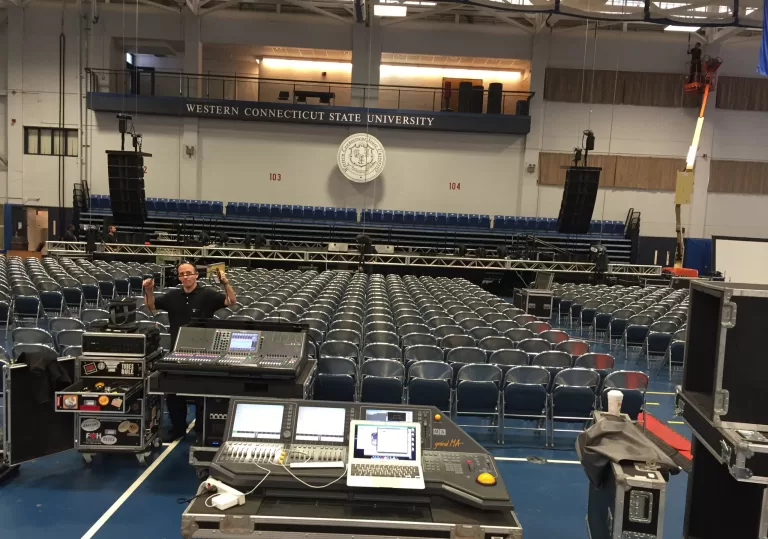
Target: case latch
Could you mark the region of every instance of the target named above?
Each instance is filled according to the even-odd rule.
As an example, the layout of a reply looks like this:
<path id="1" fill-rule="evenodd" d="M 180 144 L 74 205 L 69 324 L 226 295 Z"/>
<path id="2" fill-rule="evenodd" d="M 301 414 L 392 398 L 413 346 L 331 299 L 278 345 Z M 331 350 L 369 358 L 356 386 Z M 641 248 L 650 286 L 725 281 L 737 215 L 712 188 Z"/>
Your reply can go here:
<path id="1" fill-rule="evenodd" d="M 732 453 L 731 447 L 725 441 L 721 439 L 720 442 L 720 450 L 721 457 L 725 465 L 730 466 L 731 453 Z"/>
<path id="2" fill-rule="evenodd" d="M 728 390 L 722 389 L 720 390 L 716 390 L 714 396 L 714 413 L 720 416 L 728 414 L 729 406 L 729 394 Z"/>
<path id="3" fill-rule="evenodd" d="M 728 301 L 724 301 L 722 306 L 721 317 L 721 323 L 722 327 L 730 329 L 734 327 L 736 323 L 737 306 L 734 302 Z"/>

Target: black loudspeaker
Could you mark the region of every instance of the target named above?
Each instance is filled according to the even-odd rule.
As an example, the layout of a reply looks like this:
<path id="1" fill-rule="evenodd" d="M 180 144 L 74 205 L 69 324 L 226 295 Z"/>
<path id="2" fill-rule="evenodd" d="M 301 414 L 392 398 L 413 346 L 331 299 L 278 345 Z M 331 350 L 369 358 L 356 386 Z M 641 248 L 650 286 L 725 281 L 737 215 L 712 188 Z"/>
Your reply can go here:
<path id="1" fill-rule="evenodd" d="M 120 225 L 143 225 L 147 218 L 147 211 L 144 186 L 144 157 L 148 157 L 152 154 L 130 151 L 107 151 L 108 161 L 108 173 L 112 214 L 114 223 Z"/>
<path id="2" fill-rule="evenodd" d="M 569 167 L 566 171 L 566 179 L 557 226 L 558 232 L 569 234 L 585 234 L 589 232 L 591 220 L 599 184 L 601 168 L 587 167 Z"/>
<path id="3" fill-rule="evenodd" d="M 518 100 L 516 104 L 516 115 L 529 116 L 529 100 Z"/>
<path id="4" fill-rule="evenodd" d="M 471 112 L 472 90 L 472 82 L 461 82 L 459 85 L 458 112 Z"/>
<path id="5" fill-rule="evenodd" d="M 477 85 L 472 87 L 471 113 L 481 114 L 483 109 L 484 89 L 483 85 Z"/>
<path id="6" fill-rule="evenodd" d="M 500 83 L 490 83 L 488 91 L 487 114 L 502 114 L 502 107 L 503 85 Z"/>

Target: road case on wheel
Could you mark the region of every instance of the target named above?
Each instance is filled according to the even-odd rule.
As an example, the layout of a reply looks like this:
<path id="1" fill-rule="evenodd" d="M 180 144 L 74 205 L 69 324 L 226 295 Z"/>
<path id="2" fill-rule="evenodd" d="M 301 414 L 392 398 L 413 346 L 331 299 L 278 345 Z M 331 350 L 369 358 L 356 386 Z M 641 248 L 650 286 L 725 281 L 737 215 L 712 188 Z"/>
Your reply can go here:
<path id="1" fill-rule="evenodd" d="M 534 316 L 542 320 L 549 320 L 552 315 L 552 310 L 553 294 L 551 290 L 531 289 L 515 289 L 513 297 L 513 305 Z"/>

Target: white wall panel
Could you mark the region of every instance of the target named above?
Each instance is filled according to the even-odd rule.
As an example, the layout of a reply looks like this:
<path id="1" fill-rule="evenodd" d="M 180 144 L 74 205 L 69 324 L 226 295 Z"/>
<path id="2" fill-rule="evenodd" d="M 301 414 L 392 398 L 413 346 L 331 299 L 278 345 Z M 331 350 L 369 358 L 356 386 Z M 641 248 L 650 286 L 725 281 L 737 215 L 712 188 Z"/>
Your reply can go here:
<path id="1" fill-rule="evenodd" d="M 413 131 L 380 129 L 376 134 L 387 150 L 387 165 L 380 178 L 366 185 L 351 183 L 340 174 L 336 162 L 337 147 L 350 132 L 347 128 L 248 123 L 205 120 L 200 125 L 203 175 L 203 198 L 268 203 L 381 208 L 390 209 L 476 213 L 508 213 L 515 206 L 518 173 L 522 155 L 522 137 L 437 133 L 425 134 Z M 269 173 L 281 174 L 282 181 L 275 182 L 269 180 Z M 461 183 L 461 190 L 449 190 L 449 182 Z"/>

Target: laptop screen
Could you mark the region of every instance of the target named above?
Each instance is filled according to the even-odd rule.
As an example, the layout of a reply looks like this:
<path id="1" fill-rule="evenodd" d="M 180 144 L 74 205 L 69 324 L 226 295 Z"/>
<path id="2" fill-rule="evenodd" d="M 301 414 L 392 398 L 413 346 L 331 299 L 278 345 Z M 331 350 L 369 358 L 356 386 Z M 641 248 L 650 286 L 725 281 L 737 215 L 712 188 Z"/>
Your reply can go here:
<path id="1" fill-rule="evenodd" d="M 384 460 L 417 461 L 416 434 L 416 427 L 393 423 L 388 423 L 383 425 L 363 424 L 355 425 L 354 440 L 354 459 Z"/>

